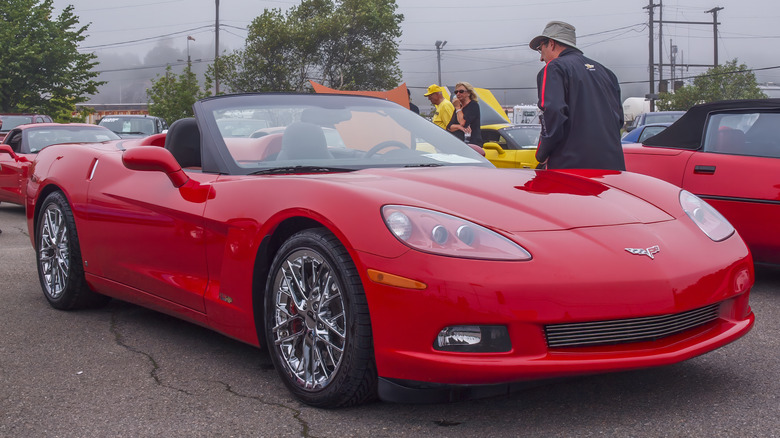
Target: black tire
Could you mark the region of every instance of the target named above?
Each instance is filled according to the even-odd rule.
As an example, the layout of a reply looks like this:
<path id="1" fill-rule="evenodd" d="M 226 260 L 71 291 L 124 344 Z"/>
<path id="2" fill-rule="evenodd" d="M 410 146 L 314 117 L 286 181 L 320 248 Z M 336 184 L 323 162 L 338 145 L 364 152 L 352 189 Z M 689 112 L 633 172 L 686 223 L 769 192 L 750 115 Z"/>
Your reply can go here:
<path id="1" fill-rule="evenodd" d="M 61 192 L 53 192 L 47 196 L 41 206 L 39 219 L 36 228 L 36 253 L 39 278 L 44 295 L 52 307 L 62 310 L 68 310 L 105 305 L 111 298 L 92 292 L 86 283 L 76 228 L 72 211 L 66 198 Z"/>
<path id="2" fill-rule="evenodd" d="M 370 317 L 362 284 L 353 262 L 345 248 L 334 235 L 324 228 L 303 230 L 286 241 L 277 253 L 272 264 L 266 287 L 264 320 L 267 346 L 274 364 L 284 383 L 297 398 L 309 405 L 325 408 L 345 407 L 365 402 L 376 397 L 377 377 L 374 358 Z"/>

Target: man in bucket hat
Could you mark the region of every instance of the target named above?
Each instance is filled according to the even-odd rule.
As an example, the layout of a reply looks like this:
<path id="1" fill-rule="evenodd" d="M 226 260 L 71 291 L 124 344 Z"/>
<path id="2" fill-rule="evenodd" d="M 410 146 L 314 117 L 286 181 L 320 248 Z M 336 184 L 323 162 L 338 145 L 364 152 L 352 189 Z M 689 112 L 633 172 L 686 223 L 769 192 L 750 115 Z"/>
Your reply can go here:
<path id="1" fill-rule="evenodd" d="M 443 89 L 436 84 L 432 84 L 428 88 L 426 93 L 424 94 L 435 107 L 435 113 L 432 119 L 434 123 L 444 129 L 446 129 L 448 124 L 450 121 L 455 110 L 453 104 L 443 96 Z"/>
<path id="2" fill-rule="evenodd" d="M 540 52 L 540 60 L 546 64 L 537 77 L 539 107 L 542 111 L 541 120 L 542 130 L 536 156 L 541 166 L 551 169 L 584 168 L 593 169 L 626 170 L 620 138 L 620 130 L 623 124 L 623 112 L 618 81 L 614 73 L 597 62 L 585 57 L 576 45 L 575 28 L 570 24 L 558 21 L 550 21 L 542 33 L 531 40 L 529 47 Z"/>

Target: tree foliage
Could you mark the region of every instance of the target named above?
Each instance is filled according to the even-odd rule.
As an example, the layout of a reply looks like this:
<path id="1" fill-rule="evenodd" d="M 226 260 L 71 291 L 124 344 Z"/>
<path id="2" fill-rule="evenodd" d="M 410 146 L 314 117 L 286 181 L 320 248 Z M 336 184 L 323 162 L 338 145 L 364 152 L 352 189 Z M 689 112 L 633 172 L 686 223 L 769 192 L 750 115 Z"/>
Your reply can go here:
<path id="1" fill-rule="evenodd" d="M 206 97 L 206 93 L 201 90 L 196 76 L 188 65 L 180 75 L 172 73 L 171 66 L 167 66 L 165 74 L 152 81 L 152 87 L 146 90 L 149 101 L 149 113 L 154 116 L 161 117 L 169 124 L 179 119 L 193 116 L 193 104 L 202 97 Z"/>
<path id="2" fill-rule="evenodd" d="M 267 9 L 249 25 L 246 47 L 221 57 L 210 68 L 208 76 L 212 79 L 216 71 L 227 89 L 236 92 L 269 91 L 304 91 L 310 88 L 309 79 L 337 89 L 383 90 L 397 86 L 401 73 L 397 63 L 398 49 L 397 39 L 401 36 L 400 24 L 404 16 L 395 13 L 397 7 L 394 0 L 304 0 L 297 6 L 291 8 L 285 13 L 278 9 Z"/>
<path id="3" fill-rule="evenodd" d="M 737 59 L 715 67 L 711 68 L 706 72 L 694 78 L 693 84 L 684 86 L 678 89 L 673 93 L 661 93 L 657 104 L 660 110 L 687 110 L 696 104 L 722 100 L 759 99 L 768 97 L 759 88 L 754 73 L 744 64 L 737 65 Z"/>
<path id="4" fill-rule="evenodd" d="M 75 105 L 84 101 L 97 92 L 97 87 L 103 83 L 93 79 L 99 74 L 92 69 L 97 65 L 95 54 L 89 53 L 78 53 L 78 44 L 85 39 L 88 25 L 80 26 L 78 17 L 74 14 L 72 5 L 66 6 L 57 18 L 53 18 L 53 0 L 3 0 L 0 9 L 0 112 L 31 112 L 48 114 L 59 121 L 71 121 L 71 113 L 75 111 Z"/>

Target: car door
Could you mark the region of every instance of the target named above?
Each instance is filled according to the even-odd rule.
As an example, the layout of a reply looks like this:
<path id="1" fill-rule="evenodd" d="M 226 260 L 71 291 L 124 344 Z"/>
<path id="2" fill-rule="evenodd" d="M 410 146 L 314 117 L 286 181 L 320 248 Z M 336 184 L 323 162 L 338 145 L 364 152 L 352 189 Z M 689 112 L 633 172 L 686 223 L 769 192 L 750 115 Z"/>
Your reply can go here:
<path id="1" fill-rule="evenodd" d="M 482 127 L 482 135 L 484 140 L 483 147 L 487 159 L 497 167 L 502 168 L 534 168 L 538 163 L 535 159 L 535 150 L 520 150 L 514 149 L 512 145 L 498 129 L 490 129 Z"/>
<path id="2" fill-rule="evenodd" d="M 682 187 L 706 200 L 723 214 L 735 227 L 751 249 L 756 260 L 780 263 L 780 233 L 777 228 L 780 221 L 780 113 L 765 114 L 739 112 L 741 113 L 710 115 L 702 152 L 694 153 L 686 167 Z"/>
<path id="3" fill-rule="evenodd" d="M 8 140 L 4 142 L 10 146 L 17 154 L 17 158 L 5 153 L 0 153 L 0 202 L 9 202 L 22 205 L 24 201 L 22 186 L 28 175 L 30 164 L 24 156 L 20 154 L 22 134 L 21 130 L 15 129 L 8 133 Z"/>
<path id="4" fill-rule="evenodd" d="M 175 188 L 165 173 L 156 171 L 136 171 L 125 168 L 116 156 L 99 158 L 95 163 L 88 195 L 88 225 L 79 231 L 85 242 L 84 259 L 91 262 L 84 268 L 90 273 L 199 312 L 205 312 L 204 294 L 209 280 L 206 258 L 203 216 L 205 197 L 191 197 L 185 188 Z M 192 171 L 192 177 L 207 182 L 217 177 Z"/>

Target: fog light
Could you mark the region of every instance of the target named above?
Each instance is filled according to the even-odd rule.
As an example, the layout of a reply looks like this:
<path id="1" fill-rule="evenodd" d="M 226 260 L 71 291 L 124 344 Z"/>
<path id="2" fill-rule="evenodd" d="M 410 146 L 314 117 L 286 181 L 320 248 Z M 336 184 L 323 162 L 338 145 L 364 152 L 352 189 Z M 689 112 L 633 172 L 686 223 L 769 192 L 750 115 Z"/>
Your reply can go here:
<path id="1" fill-rule="evenodd" d="M 511 350 L 511 342 L 509 337 L 507 328 L 504 326 L 452 326 L 444 328 L 440 331 L 434 343 L 434 349 L 442 351 L 463 352 L 493 353 L 498 352 L 507 352 Z"/>

